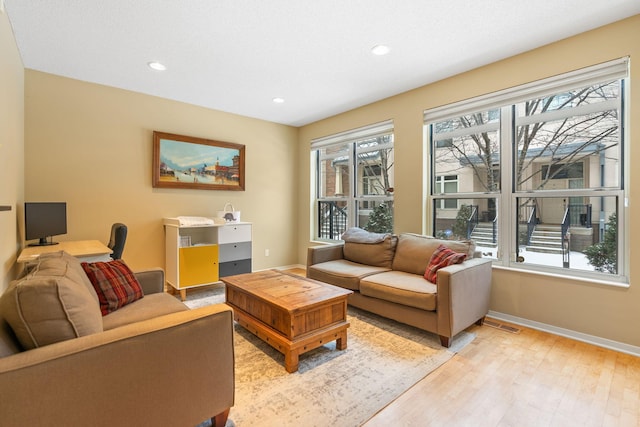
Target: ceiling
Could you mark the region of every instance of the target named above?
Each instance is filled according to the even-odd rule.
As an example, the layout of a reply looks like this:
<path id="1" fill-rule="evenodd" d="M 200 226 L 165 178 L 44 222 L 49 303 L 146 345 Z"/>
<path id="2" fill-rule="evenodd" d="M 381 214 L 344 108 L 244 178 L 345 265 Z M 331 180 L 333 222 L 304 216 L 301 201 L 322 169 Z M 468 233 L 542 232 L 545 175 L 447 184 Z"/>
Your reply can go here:
<path id="1" fill-rule="evenodd" d="M 429 0 L 3 0 L 25 68 L 129 90 L 292 126 L 301 126 L 612 22 L 640 13 L 640 0 Z M 371 48 L 380 44 L 387 45 L 391 51 L 385 56 L 372 55 Z M 166 71 L 153 71 L 147 65 L 151 60 L 166 64 Z M 285 99 L 281 104 L 272 102 L 275 97 Z"/>

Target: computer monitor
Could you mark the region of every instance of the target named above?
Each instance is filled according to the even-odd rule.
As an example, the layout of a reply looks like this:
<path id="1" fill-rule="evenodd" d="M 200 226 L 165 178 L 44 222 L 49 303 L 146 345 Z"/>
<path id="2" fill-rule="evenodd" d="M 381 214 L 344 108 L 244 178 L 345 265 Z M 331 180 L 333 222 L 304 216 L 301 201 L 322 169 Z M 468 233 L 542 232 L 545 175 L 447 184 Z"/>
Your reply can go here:
<path id="1" fill-rule="evenodd" d="M 25 237 L 27 241 L 30 240 L 39 239 L 38 243 L 33 243 L 28 246 L 34 246 L 53 245 L 58 243 L 52 241 L 52 236 L 59 235 L 67 233 L 66 209 L 66 202 L 25 202 L 24 206 L 25 218 Z"/>

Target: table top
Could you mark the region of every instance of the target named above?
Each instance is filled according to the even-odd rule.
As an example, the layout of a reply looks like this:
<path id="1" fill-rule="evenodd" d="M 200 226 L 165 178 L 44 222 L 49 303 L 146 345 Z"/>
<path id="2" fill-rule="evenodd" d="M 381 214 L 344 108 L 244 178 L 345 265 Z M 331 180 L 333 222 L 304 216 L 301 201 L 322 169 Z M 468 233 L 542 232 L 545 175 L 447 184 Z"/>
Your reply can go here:
<path id="1" fill-rule="evenodd" d="M 276 270 L 267 270 L 257 272 L 225 277 L 219 279 L 227 285 L 255 296 L 274 305 L 285 309 L 289 311 L 293 311 L 340 298 L 346 298 L 352 291 L 301 276 Z"/>
<path id="2" fill-rule="evenodd" d="M 21 252 L 17 260 L 20 263 L 31 261 L 35 259 L 42 254 L 56 252 L 63 250 L 73 256 L 78 257 L 87 257 L 112 254 L 112 250 L 100 241 L 96 240 L 85 240 L 83 241 L 62 241 L 55 245 L 39 246 L 29 246 L 24 248 Z"/>

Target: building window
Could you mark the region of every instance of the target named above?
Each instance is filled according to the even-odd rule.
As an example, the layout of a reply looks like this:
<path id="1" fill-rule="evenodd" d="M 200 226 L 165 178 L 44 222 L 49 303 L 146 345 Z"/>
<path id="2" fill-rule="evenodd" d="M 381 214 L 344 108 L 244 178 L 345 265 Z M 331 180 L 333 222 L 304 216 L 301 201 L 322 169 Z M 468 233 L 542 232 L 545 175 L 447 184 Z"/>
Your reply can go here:
<path id="1" fill-rule="evenodd" d="M 458 191 L 458 175 L 446 175 L 444 176 L 437 176 L 435 182 L 434 194 L 457 193 Z M 458 207 L 457 199 L 440 199 L 438 202 L 438 209 L 457 209 Z"/>
<path id="2" fill-rule="evenodd" d="M 541 177 L 543 180 L 564 179 L 574 178 L 575 179 L 582 179 L 584 176 L 584 166 L 583 162 L 579 162 L 579 163 L 542 165 L 541 172 Z"/>
<path id="3" fill-rule="evenodd" d="M 453 144 L 453 140 L 449 138 L 447 139 L 436 140 L 436 148 L 447 148 L 452 146 Z"/>
<path id="4" fill-rule="evenodd" d="M 316 185 L 314 235 L 317 240 L 338 240 L 347 228 L 357 226 L 373 232 L 392 232 L 393 228 L 394 154 L 393 121 L 380 123 L 312 141 L 311 152 L 315 168 L 313 172 Z"/>
<path id="5" fill-rule="evenodd" d="M 494 258 L 494 263 L 510 267 L 617 282 L 628 282 L 628 236 L 624 225 L 626 192 L 623 177 L 626 148 L 624 142 L 625 80 L 628 75 L 628 59 L 625 58 L 531 84 L 425 112 L 425 134 L 428 138 L 431 175 L 430 184 L 431 228 L 435 236 L 454 239 L 473 238 L 483 255 Z M 446 177 L 455 176 L 458 189 L 455 195 L 445 190 Z M 447 202 L 456 207 L 454 212 L 446 209 Z"/>

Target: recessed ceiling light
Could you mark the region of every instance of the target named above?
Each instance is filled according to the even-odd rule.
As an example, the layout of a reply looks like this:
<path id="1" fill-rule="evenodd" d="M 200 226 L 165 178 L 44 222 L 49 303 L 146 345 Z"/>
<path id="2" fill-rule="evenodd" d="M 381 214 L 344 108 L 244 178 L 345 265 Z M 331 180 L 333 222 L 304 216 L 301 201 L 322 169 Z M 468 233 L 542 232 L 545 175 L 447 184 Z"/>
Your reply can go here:
<path id="1" fill-rule="evenodd" d="M 384 45 L 376 45 L 371 49 L 371 53 L 375 55 L 380 56 L 388 54 L 390 52 L 390 48 L 388 46 Z"/>
<path id="2" fill-rule="evenodd" d="M 150 68 L 156 71 L 164 71 L 166 70 L 166 66 L 165 65 L 161 63 L 156 61 L 152 61 L 147 64 Z"/>
<path id="3" fill-rule="evenodd" d="M 275 103 L 280 104 L 285 102 L 284 98 L 278 97 L 276 97 L 271 100 Z"/>

